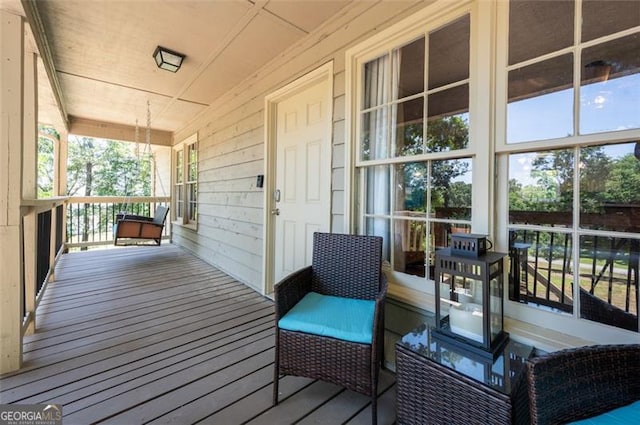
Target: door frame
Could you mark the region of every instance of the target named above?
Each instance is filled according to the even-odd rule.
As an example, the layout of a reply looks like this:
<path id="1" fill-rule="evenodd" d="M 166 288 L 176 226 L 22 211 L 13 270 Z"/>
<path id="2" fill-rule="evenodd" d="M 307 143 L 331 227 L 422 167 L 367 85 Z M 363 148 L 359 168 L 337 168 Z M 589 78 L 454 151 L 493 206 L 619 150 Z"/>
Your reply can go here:
<path id="1" fill-rule="evenodd" d="M 277 128 L 277 107 L 279 103 L 324 80 L 328 80 L 329 93 L 327 93 L 327 104 L 329 120 L 328 127 L 330 156 L 328 177 L 331 178 L 331 169 L 333 111 L 333 61 L 330 61 L 279 89 L 265 96 L 265 144 L 265 152 L 264 204 L 263 211 L 264 215 L 263 240 L 262 295 L 271 296 L 273 292 L 274 278 L 275 219 L 271 212 L 275 205 L 273 196 L 275 189 Z M 331 215 L 331 192 L 329 198 L 330 203 L 328 211 Z"/>

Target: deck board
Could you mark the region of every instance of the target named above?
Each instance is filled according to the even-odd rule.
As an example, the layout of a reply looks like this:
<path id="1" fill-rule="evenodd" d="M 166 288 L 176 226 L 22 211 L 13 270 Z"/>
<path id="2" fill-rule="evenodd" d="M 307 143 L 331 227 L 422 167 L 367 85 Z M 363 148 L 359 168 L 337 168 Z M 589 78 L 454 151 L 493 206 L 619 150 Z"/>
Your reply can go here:
<path id="1" fill-rule="evenodd" d="M 89 251 L 63 255 L 56 269 L 56 280 L 50 284 L 38 310 L 37 333 L 25 337 L 23 370 L 0 377 L 0 403 L 62 403 L 65 425 L 98 423 L 123 425 L 151 423 L 156 424 L 303 424 L 370 423 L 370 403 L 368 398 L 331 384 L 298 377 L 282 377 L 280 383 L 280 405 L 272 406 L 274 339 L 274 314 L 273 303 L 227 275 L 176 246 L 168 244 L 161 247 L 144 247 Z M 394 424 L 395 383 L 393 375 L 383 370 L 379 387 L 379 424 Z"/>

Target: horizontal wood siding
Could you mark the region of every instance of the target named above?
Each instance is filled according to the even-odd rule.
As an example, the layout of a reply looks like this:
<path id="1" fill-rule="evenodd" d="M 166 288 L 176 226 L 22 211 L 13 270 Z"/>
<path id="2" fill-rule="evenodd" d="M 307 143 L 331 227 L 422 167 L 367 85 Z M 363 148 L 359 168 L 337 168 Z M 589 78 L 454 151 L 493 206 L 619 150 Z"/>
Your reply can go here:
<path id="1" fill-rule="evenodd" d="M 179 141 L 198 131 L 199 136 L 199 221 L 197 231 L 173 226 L 173 242 L 179 244 L 253 288 L 260 289 L 262 284 L 264 190 L 256 187 L 256 177 L 265 172 L 264 153 L 264 97 L 330 60 L 334 62 L 332 185 L 331 229 L 336 233 L 350 230 L 344 226 L 345 204 L 345 129 L 346 99 L 345 52 L 348 48 L 425 6 L 430 2 L 414 1 L 410 2 L 355 2 L 341 11 L 328 23 L 266 65 L 258 72 L 224 95 L 189 125 L 176 134 L 175 140 Z"/>

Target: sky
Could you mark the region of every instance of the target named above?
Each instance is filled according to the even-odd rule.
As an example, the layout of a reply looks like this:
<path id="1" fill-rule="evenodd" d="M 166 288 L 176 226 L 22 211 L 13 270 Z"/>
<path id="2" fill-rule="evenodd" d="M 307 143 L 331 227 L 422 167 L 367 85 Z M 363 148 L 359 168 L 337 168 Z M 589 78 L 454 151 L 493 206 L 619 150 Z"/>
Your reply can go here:
<path id="1" fill-rule="evenodd" d="M 598 132 L 640 128 L 640 72 L 625 77 L 581 87 L 580 114 L 580 134 L 593 134 Z M 573 90 L 569 89 L 511 103 L 508 107 L 507 136 L 509 143 L 514 143 L 532 140 L 544 140 L 554 138 L 561 138 L 573 133 Z M 512 154 L 509 166 L 509 179 L 515 178 L 524 185 L 535 184 L 535 180 L 530 178 L 531 163 L 536 153 Z M 608 157 L 617 158 L 634 152 L 635 140 L 631 142 L 607 146 L 606 150 Z"/>

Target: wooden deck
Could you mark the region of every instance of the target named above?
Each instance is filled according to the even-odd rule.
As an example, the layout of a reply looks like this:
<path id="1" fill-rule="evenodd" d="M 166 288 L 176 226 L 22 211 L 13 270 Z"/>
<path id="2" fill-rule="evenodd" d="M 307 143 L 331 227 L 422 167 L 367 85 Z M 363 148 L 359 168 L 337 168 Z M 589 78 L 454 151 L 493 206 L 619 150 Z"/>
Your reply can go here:
<path id="1" fill-rule="evenodd" d="M 370 424 L 370 407 L 368 398 L 333 385 L 298 377 L 281 378 L 281 404 L 271 407 L 274 348 L 274 324 L 273 303 L 222 272 L 175 246 L 167 244 L 161 247 L 142 247 L 72 253 L 63 256 L 57 269 L 56 280 L 50 285 L 38 311 L 37 333 L 26 338 L 23 370 L 17 373 L 0 377 L 0 404 L 54 403 L 63 405 L 64 425 L 100 423 L 127 425 L 153 423 L 196 424 Z M 379 390 L 379 424 L 392 424 L 395 419 L 395 392 L 393 375 L 383 370 Z"/>

